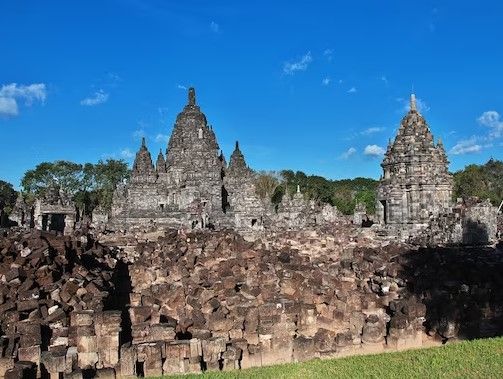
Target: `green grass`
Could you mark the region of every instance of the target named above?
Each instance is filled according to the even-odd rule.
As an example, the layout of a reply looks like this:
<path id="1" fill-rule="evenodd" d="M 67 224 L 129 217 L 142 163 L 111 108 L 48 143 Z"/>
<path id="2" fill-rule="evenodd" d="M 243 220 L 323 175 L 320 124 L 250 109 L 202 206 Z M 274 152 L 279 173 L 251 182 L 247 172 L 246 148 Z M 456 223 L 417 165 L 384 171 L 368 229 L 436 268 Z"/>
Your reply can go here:
<path id="1" fill-rule="evenodd" d="M 326 360 L 317 360 L 296 364 L 289 364 L 225 372 L 214 372 L 195 375 L 172 376 L 178 378 L 300 378 L 427 378 L 503 378 L 503 338 L 486 339 L 460 342 L 432 348 L 399 352 L 360 356 Z"/>

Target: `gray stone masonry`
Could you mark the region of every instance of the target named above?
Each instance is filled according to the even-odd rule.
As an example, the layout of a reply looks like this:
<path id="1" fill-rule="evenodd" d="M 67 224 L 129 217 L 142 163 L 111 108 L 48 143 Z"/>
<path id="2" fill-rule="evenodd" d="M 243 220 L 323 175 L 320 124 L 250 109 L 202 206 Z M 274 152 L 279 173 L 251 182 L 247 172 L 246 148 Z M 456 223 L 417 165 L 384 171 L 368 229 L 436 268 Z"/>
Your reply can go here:
<path id="1" fill-rule="evenodd" d="M 376 210 L 378 219 L 381 224 L 396 225 L 402 228 L 415 228 L 428 222 L 431 215 L 437 215 L 443 213 L 451 207 L 451 202 L 453 181 L 452 176 L 448 171 L 448 162 L 443 145 L 440 140 L 435 144 L 432 135 L 424 118 L 417 110 L 415 96 L 412 94 L 409 113 L 402 119 L 395 141 L 389 144 L 382 163 L 383 173 L 377 192 Z"/>
<path id="2" fill-rule="evenodd" d="M 313 225 L 325 222 L 333 222 L 338 215 L 337 208 L 317 206 L 304 199 L 300 191 L 292 199 L 286 198 L 279 209 L 275 210 L 269 199 L 263 200 L 256 193 L 256 173 L 247 166 L 244 156 L 237 142 L 228 166 L 216 140 L 215 133 L 197 104 L 194 88 L 188 90 L 188 102 L 177 118 L 165 154 L 159 152 L 155 166 L 144 139 L 134 161 L 130 183 L 121 184 L 115 192 L 109 226 L 113 229 L 127 229 L 131 227 L 148 227 L 165 226 L 196 229 L 203 228 L 230 228 L 246 231 L 260 231 L 267 227 L 300 228 L 308 224 Z"/>

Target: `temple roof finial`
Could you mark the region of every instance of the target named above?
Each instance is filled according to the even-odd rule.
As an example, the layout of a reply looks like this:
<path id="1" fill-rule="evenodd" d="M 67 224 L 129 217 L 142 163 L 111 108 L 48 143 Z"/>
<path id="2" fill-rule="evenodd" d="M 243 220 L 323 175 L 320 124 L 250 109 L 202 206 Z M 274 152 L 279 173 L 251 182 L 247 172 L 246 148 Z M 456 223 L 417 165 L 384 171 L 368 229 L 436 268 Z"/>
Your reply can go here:
<path id="1" fill-rule="evenodd" d="M 235 150 L 239 150 L 239 141 L 236 141 L 235 146 Z"/>
<path id="2" fill-rule="evenodd" d="M 410 110 L 413 111 L 417 111 L 416 100 L 415 94 L 413 92 L 410 97 Z"/>
<path id="3" fill-rule="evenodd" d="M 188 105 L 196 105 L 196 100 L 195 89 L 192 87 L 190 87 L 188 91 Z"/>
<path id="4" fill-rule="evenodd" d="M 145 137 L 142 137 L 142 140 L 141 147 L 146 147 L 146 142 Z"/>

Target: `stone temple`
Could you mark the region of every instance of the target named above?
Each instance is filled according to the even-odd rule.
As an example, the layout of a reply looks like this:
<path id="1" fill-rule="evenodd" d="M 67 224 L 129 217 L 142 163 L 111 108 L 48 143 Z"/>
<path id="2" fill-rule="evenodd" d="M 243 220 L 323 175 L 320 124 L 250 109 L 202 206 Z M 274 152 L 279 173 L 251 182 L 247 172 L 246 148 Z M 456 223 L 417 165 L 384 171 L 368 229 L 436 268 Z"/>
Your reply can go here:
<path id="1" fill-rule="evenodd" d="M 448 171 L 448 162 L 444 147 L 440 139 L 436 144 L 426 121 L 417 109 L 415 95 L 413 94 L 410 101 L 410 110 L 402 120 L 396 138 L 392 144 L 390 140 L 382 165 L 383 172 L 377 192 L 377 199 L 376 210 L 378 219 L 381 224 L 394 225 L 402 229 L 412 229 L 420 227 L 428 223 L 430 218 L 449 211 L 451 205 L 453 181 L 452 175 Z"/>
<path id="2" fill-rule="evenodd" d="M 118 186 L 114 196 L 111 217 L 109 225 L 113 228 L 126 228 L 134 226 L 163 225 L 174 227 L 203 228 L 232 228 L 238 230 L 260 230 L 272 226 L 283 226 L 287 228 L 317 224 L 332 220 L 338 215 L 336 208 L 328 205 L 322 207 L 312 202 L 305 200 L 299 189 L 292 199 L 285 195 L 282 202 L 278 207 L 274 207 L 269 198 L 263 199 L 256 194 L 256 173 L 247 166 L 244 156 L 237 142 L 228 165 L 217 142 L 215 133 L 197 104 L 195 90 L 191 87 L 188 92 L 188 102 L 177 118 L 165 154 L 159 152 L 155 164 L 144 139 L 135 159 L 129 183 Z M 302 208 L 302 215 L 297 214 Z"/>

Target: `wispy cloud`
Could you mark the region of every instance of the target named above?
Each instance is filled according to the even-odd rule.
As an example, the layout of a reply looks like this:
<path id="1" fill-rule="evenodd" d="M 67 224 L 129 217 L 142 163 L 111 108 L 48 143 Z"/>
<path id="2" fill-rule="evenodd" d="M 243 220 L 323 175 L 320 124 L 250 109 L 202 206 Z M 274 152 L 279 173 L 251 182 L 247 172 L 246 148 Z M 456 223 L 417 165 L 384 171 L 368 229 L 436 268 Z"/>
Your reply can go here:
<path id="1" fill-rule="evenodd" d="M 7 116 L 15 116 L 19 115 L 18 106 L 15 98 L 0 97 L 0 115 Z"/>
<path id="2" fill-rule="evenodd" d="M 211 31 L 215 33 L 220 33 L 221 29 L 220 30 L 220 25 L 214 21 L 211 21 L 210 26 Z"/>
<path id="3" fill-rule="evenodd" d="M 459 142 L 450 150 L 450 154 L 457 155 L 461 155 L 469 153 L 476 153 L 481 151 L 483 147 L 483 146 L 477 142 L 478 138 L 474 136 L 466 140 L 457 141 Z"/>
<path id="4" fill-rule="evenodd" d="M 383 148 L 377 145 L 373 144 L 374 145 L 367 145 L 364 150 L 364 155 L 369 156 L 373 158 L 376 158 L 381 156 L 384 155 L 384 154 L 386 150 Z"/>
<path id="5" fill-rule="evenodd" d="M 129 159 L 133 157 L 134 157 L 135 154 L 128 148 L 123 148 L 125 149 L 121 150 L 120 155 L 122 158 Z"/>
<path id="6" fill-rule="evenodd" d="M 486 134 L 478 135 L 474 135 L 469 138 L 460 140 L 451 148 L 450 153 L 454 155 L 461 155 L 471 153 L 478 153 L 484 149 L 493 147 L 496 140 L 500 139 L 503 135 L 503 120 L 498 112 L 492 110 L 481 113 L 483 114 L 477 118 L 477 122 L 482 126 L 489 128 Z"/>
<path id="7" fill-rule="evenodd" d="M 323 55 L 328 61 L 332 61 L 333 57 L 333 50 L 329 48 L 328 48 L 324 50 Z"/>
<path id="8" fill-rule="evenodd" d="M 326 77 L 322 79 L 322 85 L 324 86 L 328 86 L 331 82 L 331 78 L 327 77 Z"/>
<path id="9" fill-rule="evenodd" d="M 284 63 L 283 69 L 283 73 L 288 75 L 292 75 L 299 71 L 304 71 L 306 70 L 313 59 L 310 51 L 307 52 L 307 53 L 298 60 L 293 62 L 288 62 Z"/>
<path id="10" fill-rule="evenodd" d="M 165 134 L 160 133 L 156 135 L 155 140 L 158 143 L 167 143 L 169 138 L 169 136 Z"/>
<path id="11" fill-rule="evenodd" d="M 356 93 L 357 91 L 356 87 L 352 86 L 354 87 L 352 87 L 346 92 L 351 94 L 353 93 Z"/>
<path id="12" fill-rule="evenodd" d="M 352 147 L 351 146 L 348 150 L 341 155 L 341 159 L 348 159 L 352 156 L 356 154 L 357 152 L 356 148 Z"/>
<path id="13" fill-rule="evenodd" d="M 133 134 L 133 138 L 138 140 L 146 136 L 145 130 L 142 126 L 141 128 L 134 131 Z"/>
<path id="14" fill-rule="evenodd" d="M 383 75 L 382 75 L 380 79 L 385 85 L 389 85 L 387 84 L 389 83 L 387 77 Z"/>
<path id="15" fill-rule="evenodd" d="M 490 128 L 489 137 L 493 139 L 496 138 L 500 138 L 503 134 L 503 121 L 499 113 L 495 111 L 485 111 L 477 120 L 479 124 Z"/>
<path id="16" fill-rule="evenodd" d="M 100 89 L 97 91 L 92 95 L 80 101 L 80 104 L 84 106 L 95 106 L 107 102 L 109 98 L 109 94 L 104 91 L 104 90 Z"/>
<path id="17" fill-rule="evenodd" d="M 45 102 L 47 96 L 46 85 L 43 83 L 38 83 L 27 85 L 19 85 L 15 82 L 10 84 L 3 85 L 0 89 L 0 115 L 9 116 L 17 116 L 19 113 L 19 109 L 18 100 L 24 100 L 24 104 L 27 106 L 31 106 L 36 101 Z"/>
<path id="18" fill-rule="evenodd" d="M 177 84 L 177 88 L 183 90 L 187 90 L 187 87 L 183 85 L 179 84 Z"/>
<path id="19" fill-rule="evenodd" d="M 367 136 L 375 134 L 381 132 L 385 131 L 387 129 L 384 127 L 370 127 L 360 132 L 361 135 Z"/>

